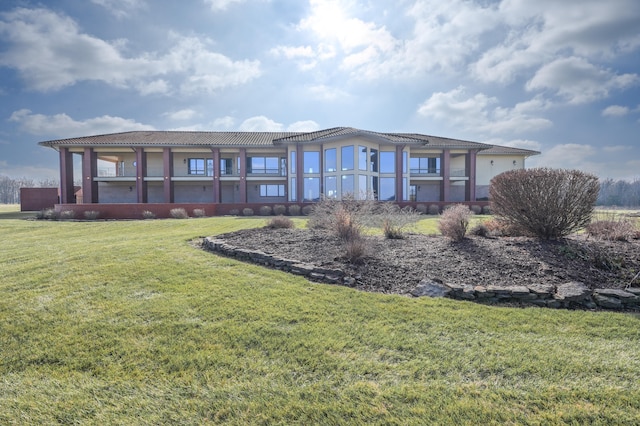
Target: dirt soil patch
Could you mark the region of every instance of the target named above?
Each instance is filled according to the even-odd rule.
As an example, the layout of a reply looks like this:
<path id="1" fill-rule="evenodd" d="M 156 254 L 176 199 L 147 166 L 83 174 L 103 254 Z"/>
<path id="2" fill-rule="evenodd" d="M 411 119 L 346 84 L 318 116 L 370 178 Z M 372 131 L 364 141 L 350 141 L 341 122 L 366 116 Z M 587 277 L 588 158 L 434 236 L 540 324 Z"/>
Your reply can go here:
<path id="1" fill-rule="evenodd" d="M 337 238 L 322 231 L 306 229 L 276 229 L 256 228 L 216 236 L 236 247 L 255 250 L 331 269 L 340 269 L 357 280 L 356 287 L 366 291 L 403 294 L 410 292 L 423 279 L 427 278 L 448 284 L 510 286 L 536 284 L 550 284 L 555 286 L 572 281 L 579 281 L 591 288 L 623 288 L 633 281 L 633 287 L 640 287 L 640 277 L 636 276 L 640 268 L 640 240 L 625 242 L 615 242 L 592 240 L 579 236 L 571 237 L 562 241 L 546 241 L 525 237 L 508 237 L 492 238 L 471 236 L 460 242 L 453 242 L 445 237 L 410 234 L 404 239 L 390 240 L 379 237 L 369 237 L 367 254 L 359 265 L 345 261 L 342 246 Z"/>

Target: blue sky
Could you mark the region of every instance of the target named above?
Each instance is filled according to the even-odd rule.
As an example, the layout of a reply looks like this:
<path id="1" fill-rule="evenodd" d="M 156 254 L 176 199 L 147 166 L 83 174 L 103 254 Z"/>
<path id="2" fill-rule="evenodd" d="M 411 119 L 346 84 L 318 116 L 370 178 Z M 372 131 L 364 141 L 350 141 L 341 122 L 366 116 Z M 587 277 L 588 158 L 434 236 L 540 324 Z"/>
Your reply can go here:
<path id="1" fill-rule="evenodd" d="M 543 154 L 529 159 L 528 166 L 575 168 L 613 179 L 640 179 L 640 2 L 636 0 L 447 0 L 192 0 L 181 2 L 162 0 L 1 0 L 0 5 L 0 175 L 38 179 L 58 178 L 58 153 L 38 146 L 38 141 L 132 130 L 222 130 L 293 131 L 345 126 L 384 132 L 414 132 L 538 150 Z"/>

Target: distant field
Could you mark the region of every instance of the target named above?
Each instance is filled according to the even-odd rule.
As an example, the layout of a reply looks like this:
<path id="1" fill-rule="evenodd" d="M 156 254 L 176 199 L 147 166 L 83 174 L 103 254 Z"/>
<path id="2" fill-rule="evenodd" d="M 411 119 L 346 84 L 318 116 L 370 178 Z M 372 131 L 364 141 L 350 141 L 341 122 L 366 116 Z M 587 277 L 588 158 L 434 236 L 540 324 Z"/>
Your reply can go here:
<path id="1" fill-rule="evenodd" d="M 531 424 L 640 424 L 640 318 L 631 314 L 492 307 L 451 300 L 416 299 L 359 292 L 348 288 L 310 283 L 302 278 L 219 257 L 192 247 L 190 239 L 264 224 L 264 218 L 224 218 L 178 220 L 75 222 L 0 220 L 0 424 Z"/>

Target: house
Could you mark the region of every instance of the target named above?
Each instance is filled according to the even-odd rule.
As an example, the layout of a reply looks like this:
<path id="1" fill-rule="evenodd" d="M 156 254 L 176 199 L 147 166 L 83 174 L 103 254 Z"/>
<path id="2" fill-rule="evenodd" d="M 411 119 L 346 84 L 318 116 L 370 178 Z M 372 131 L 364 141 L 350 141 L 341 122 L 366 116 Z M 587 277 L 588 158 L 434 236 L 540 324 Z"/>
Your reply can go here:
<path id="1" fill-rule="evenodd" d="M 207 132 L 185 131 L 137 131 L 39 142 L 43 146 L 54 148 L 59 152 L 61 192 L 59 209 L 73 209 L 79 212 L 89 208 L 120 217 L 137 215 L 141 208 L 162 213 L 169 207 L 206 208 L 208 214 L 223 214 L 243 206 L 315 202 L 322 196 L 340 199 L 347 193 L 360 198 L 371 197 L 381 201 L 394 201 L 400 204 L 474 202 L 486 195 L 490 179 L 502 171 L 524 167 L 525 158 L 538 152 L 414 133 L 381 133 L 345 127 L 339 127 L 311 132 Z M 74 203 L 73 182 L 82 179 L 82 206 Z M 81 177 L 74 176 L 74 155 L 81 158 Z"/>

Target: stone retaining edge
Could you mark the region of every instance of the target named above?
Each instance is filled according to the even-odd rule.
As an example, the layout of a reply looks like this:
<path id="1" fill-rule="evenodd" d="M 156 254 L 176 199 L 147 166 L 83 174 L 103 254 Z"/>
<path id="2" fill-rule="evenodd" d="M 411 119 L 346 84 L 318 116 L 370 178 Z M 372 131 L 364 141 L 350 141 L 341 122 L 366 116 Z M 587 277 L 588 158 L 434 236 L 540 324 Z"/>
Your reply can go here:
<path id="1" fill-rule="evenodd" d="M 570 282 L 557 286 L 539 284 L 524 286 L 510 286 L 504 287 L 491 285 L 483 286 L 457 285 L 443 283 L 439 281 L 424 279 L 410 294 L 415 297 L 427 296 L 436 297 L 445 297 L 462 300 L 471 300 L 488 303 L 513 302 L 550 308 L 626 310 L 640 310 L 640 288 L 616 289 L 597 288 L 592 290 L 578 282 Z M 256 250 L 243 249 L 230 245 L 223 240 L 207 237 L 203 243 L 203 248 L 212 252 L 280 270 L 305 277 L 313 281 L 354 287 L 357 283 L 357 279 L 347 275 L 342 270 L 322 268 L 314 265 L 276 256 Z"/>

